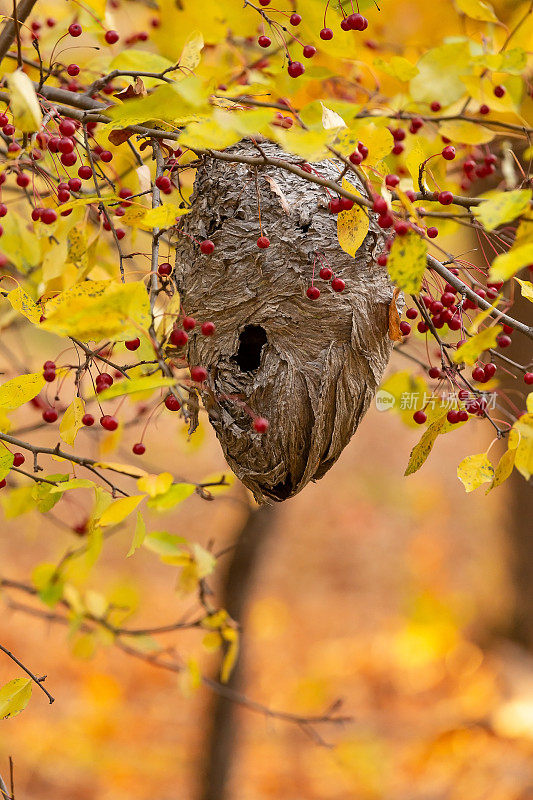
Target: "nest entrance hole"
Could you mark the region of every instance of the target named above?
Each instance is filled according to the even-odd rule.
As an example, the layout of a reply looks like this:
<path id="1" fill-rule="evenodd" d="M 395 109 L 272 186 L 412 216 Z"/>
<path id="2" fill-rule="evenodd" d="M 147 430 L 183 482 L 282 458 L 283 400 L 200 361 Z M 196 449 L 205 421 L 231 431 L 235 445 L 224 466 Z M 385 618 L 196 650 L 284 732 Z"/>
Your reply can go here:
<path id="1" fill-rule="evenodd" d="M 263 347 L 267 342 L 267 335 L 265 330 L 262 326 L 250 324 L 246 326 L 240 334 L 239 339 L 239 345 L 236 356 L 234 358 L 241 371 L 246 372 L 252 372 L 260 366 L 261 353 Z"/>

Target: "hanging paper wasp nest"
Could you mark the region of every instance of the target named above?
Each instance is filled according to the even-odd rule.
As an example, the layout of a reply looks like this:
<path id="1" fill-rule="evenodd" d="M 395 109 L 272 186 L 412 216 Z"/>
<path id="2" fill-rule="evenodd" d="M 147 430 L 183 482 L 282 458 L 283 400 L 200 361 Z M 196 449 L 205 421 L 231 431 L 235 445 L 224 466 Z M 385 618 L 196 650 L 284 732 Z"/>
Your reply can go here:
<path id="1" fill-rule="evenodd" d="M 270 164 L 258 167 L 207 157 L 197 171 L 190 213 L 184 217 L 182 230 L 177 239 L 176 281 L 185 314 L 216 325 L 214 336 L 202 336 L 198 325 L 189 335 L 187 358 L 191 366 L 202 365 L 209 373 L 201 392 L 204 404 L 229 465 L 259 502 L 284 500 L 298 493 L 309 481 L 319 479 L 332 467 L 355 432 L 374 395 L 393 346 L 388 334 L 388 311 L 394 294 L 385 269 L 375 262 L 385 240 L 373 217 L 367 234 L 353 258 L 339 247 L 336 216 L 328 210 L 328 194 L 323 187 Z M 338 180 L 339 163 L 325 161 L 312 165 L 320 177 Z M 340 293 L 317 274 L 327 263 L 346 286 Z M 260 147 L 266 155 L 301 164 L 303 160 L 283 152 L 276 144 L 264 143 Z M 228 154 L 258 157 L 258 149 L 247 140 L 227 149 Z M 211 255 L 203 255 L 194 240 L 212 239 L 216 248 Z M 270 422 L 265 433 L 255 432 L 253 421 L 261 416 Z M 265 250 L 256 245 L 260 233 L 259 208 L 263 234 L 271 243 Z M 313 281 L 321 294 L 315 301 L 305 294 Z M 363 194 L 365 189 L 352 174 L 349 181 Z"/>

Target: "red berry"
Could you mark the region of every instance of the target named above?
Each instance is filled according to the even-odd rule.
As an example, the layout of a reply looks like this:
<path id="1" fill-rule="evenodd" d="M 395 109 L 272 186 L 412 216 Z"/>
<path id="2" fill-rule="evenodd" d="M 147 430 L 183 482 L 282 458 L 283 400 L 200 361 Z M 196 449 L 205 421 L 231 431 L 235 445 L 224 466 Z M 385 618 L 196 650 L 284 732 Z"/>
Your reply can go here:
<path id="1" fill-rule="evenodd" d="M 179 400 L 172 394 L 168 394 L 165 399 L 164 403 L 167 409 L 171 411 L 178 411 L 181 407 Z"/>
<path id="2" fill-rule="evenodd" d="M 71 191 L 76 192 L 77 192 L 81 189 L 82 183 L 80 179 L 78 178 L 72 178 L 68 180 L 68 185 Z"/>
<path id="3" fill-rule="evenodd" d="M 335 277 L 331 282 L 332 289 L 336 292 L 340 292 L 344 291 L 345 287 L 345 283 L 341 278 Z"/>
<path id="4" fill-rule="evenodd" d="M 427 421 L 427 416 L 424 411 L 420 410 L 417 410 L 413 415 L 413 420 L 418 424 L 422 424 Z"/>
<path id="5" fill-rule="evenodd" d="M 488 105 L 486 104 L 482 104 L 479 109 L 479 113 L 483 115 L 486 115 L 490 113 L 490 109 Z"/>
<path id="6" fill-rule="evenodd" d="M 439 112 L 441 109 L 441 104 L 437 101 L 433 101 L 430 106 L 432 112 L 433 111 L 435 113 Z"/>
<path id="7" fill-rule="evenodd" d="M 95 421 L 95 419 L 93 415 L 89 413 L 87 413 L 82 416 L 82 424 L 85 426 L 89 427 L 93 425 Z"/>
<path id="8" fill-rule="evenodd" d="M 388 208 L 387 204 L 384 198 L 379 196 L 374 199 L 373 206 L 373 211 L 379 214 L 384 214 L 387 212 Z"/>
<path id="9" fill-rule="evenodd" d="M 340 213 L 343 209 L 342 204 L 342 199 L 339 197 L 334 197 L 329 201 L 328 206 L 331 213 L 336 214 Z"/>
<path id="10" fill-rule="evenodd" d="M 105 163 L 110 163 L 113 158 L 113 154 L 109 151 L 107 150 L 103 150 L 100 154 L 100 159 Z"/>
<path id="11" fill-rule="evenodd" d="M 171 332 L 169 339 L 171 344 L 177 347 L 183 347 L 187 343 L 188 339 L 188 335 L 184 330 L 176 329 Z"/>
<path id="12" fill-rule="evenodd" d="M 265 48 L 268 48 L 271 44 L 271 39 L 265 35 L 261 35 L 258 39 L 258 43 L 261 47 Z"/>
<path id="13" fill-rule="evenodd" d="M 172 272 L 172 265 L 168 262 L 162 262 L 158 267 L 158 272 L 159 276 L 164 277 L 168 277 Z"/>
<path id="14" fill-rule="evenodd" d="M 500 98 L 504 96 L 506 92 L 505 86 L 501 85 L 497 85 L 496 87 L 495 85 L 493 92 L 496 97 Z"/>
<path id="15" fill-rule="evenodd" d="M 409 129 L 410 133 L 415 134 L 423 127 L 424 123 L 425 122 L 421 119 L 416 117 L 411 120 L 411 121 Z"/>
<path id="16" fill-rule="evenodd" d="M 269 423 L 267 419 L 263 417 L 259 417 L 254 420 L 253 425 L 255 431 L 259 433 L 265 433 L 269 426 Z"/>
<path id="17" fill-rule="evenodd" d="M 354 201 L 348 198 L 343 197 L 342 199 L 341 197 L 342 210 L 344 211 L 348 211 L 352 209 L 354 205 Z"/>
<path id="18" fill-rule="evenodd" d="M 306 290 L 306 294 L 309 299 L 314 300 L 318 299 L 320 295 L 320 290 L 315 286 L 311 286 Z"/>
<path id="19" fill-rule="evenodd" d="M 140 339 L 138 338 L 133 338 L 135 339 L 125 341 L 125 345 L 126 349 L 130 351 L 134 351 L 138 349 L 140 345 Z"/>
<path id="20" fill-rule="evenodd" d="M 115 431 L 118 427 L 118 421 L 115 416 L 109 415 L 103 415 L 100 419 L 100 424 L 105 430 L 110 431 Z"/>
<path id="21" fill-rule="evenodd" d="M 200 245 L 200 249 L 203 254 L 212 254 L 215 248 L 214 244 L 211 240 L 207 239 L 207 240 L 202 241 Z"/>
<path id="22" fill-rule="evenodd" d="M 533 372 L 526 372 L 524 376 L 524 382 L 528 385 L 532 385 L 533 383 Z"/>
<path id="23" fill-rule="evenodd" d="M 451 409 L 447 414 L 447 419 L 451 424 L 455 424 L 459 422 L 460 420 L 460 414 L 459 410 L 455 409 Z"/>
<path id="24" fill-rule="evenodd" d="M 160 176 L 155 179 L 155 184 L 160 190 L 164 191 L 170 189 L 172 185 L 169 177 L 165 176 Z"/>
<path id="25" fill-rule="evenodd" d="M 76 38 L 80 36 L 82 32 L 82 28 L 80 24 L 76 23 L 73 23 L 69 26 L 68 31 L 71 36 Z"/>
<path id="26" fill-rule="evenodd" d="M 296 78 L 300 76 L 305 72 L 305 68 L 302 63 L 297 61 L 294 61 L 289 63 L 288 69 L 288 73 L 292 78 Z"/>
<path id="27" fill-rule="evenodd" d="M 435 367 L 431 367 L 428 372 L 430 378 L 434 379 L 438 379 L 441 378 L 441 371 L 439 368 Z"/>
<path id="28" fill-rule="evenodd" d="M 91 167 L 87 165 L 84 165 L 79 167 L 78 172 L 79 177 L 83 180 L 86 180 L 91 178 L 93 174 Z"/>
<path id="29" fill-rule="evenodd" d="M 324 280 L 329 280 L 333 277 L 333 273 L 331 269 L 328 267 L 323 267 L 320 269 L 319 276 Z"/>
<path id="30" fill-rule="evenodd" d="M 333 37 L 333 33 L 332 29 L 326 27 L 322 29 L 321 28 L 320 35 L 319 33 L 321 39 L 327 41 L 332 39 Z"/>
<path id="31" fill-rule="evenodd" d="M 504 348 L 510 346 L 512 342 L 511 337 L 505 334 L 502 334 L 497 337 L 497 342 L 499 347 Z"/>
<path id="32" fill-rule="evenodd" d="M 369 152 L 369 150 L 367 146 L 360 141 L 358 143 L 358 149 L 361 154 L 363 158 L 363 160 L 368 156 Z"/>
<path id="33" fill-rule="evenodd" d="M 80 67 L 76 64 L 72 64 L 68 65 L 67 70 L 68 75 L 72 77 L 74 77 L 78 75 L 80 71 Z"/>
<path id="34" fill-rule="evenodd" d="M 13 466 L 16 467 L 20 467 L 25 461 L 25 457 L 22 453 L 18 452 L 15 452 L 13 458 Z"/>
<path id="35" fill-rule="evenodd" d="M 390 213 L 385 213 L 387 214 L 380 215 L 377 220 L 378 224 L 382 229 L 386 229 L 392 227 L 394 220 Z"/>
<path id="36" fill-rule="evenodd" d="M 486 381 L 485 371 L 482 366 L 476 366 L 472 371 L 472 377 L 475 381 L 483 383 Z"/>
<path id="37" fill-rule="evenodd" d="M 468 421 L 469 417 L 468 412 L 465 410 L 460 410 L 458 416 L 458 421 L 460 422 L 464 422 Z"/>
<path id="38" fill-rule="evenodd" d="M 105 33 L 105 41 L 109 44 L 115 44 L 119 39 L 119 35 L 117 31 L 114 30 L 110 30 Z"/>
<path id="39" fill-rule="evenodd" d="M 56 421 L 58 417 L 57 411 L 53 407 L 49 407 L 42 412 L 42 417 L 44 421 L 48 423 L 52 423 Z"/>
<path id="40" fill-rule="evenodd" d="M 303 49 L 303 56 L 306 58 L 312 58 L 316 53 L 317 52 L 315 47 L 311 45 L 305 45 Z"/>
<path id="41" fill-rule="evenodd" d="M 257 240 L 257 245 L 260 249 L 264 249 L 268 248 L 270 244 L 270 240 L 265 236 L 260 236 Z"/>
<path id="42" fill-rule="evenodd" d="M 428 327 L 426 323 L 421 320 L 421 321 L 418 322 L 417 326 L 417 330 L 421 333 L 425 333 L 428 331 Z"/>
<path id="43" fill-rule="evenodd" d="M 136 455 L 142 455 L 144 454 L 146 449 L 144 444 L 141 442 L 137 442 L 139 443 L 134 444 L 132 448 L 132 452 Z"/>
<path id="44" fill-rule="evenodd" d="M 405 336 L 409 335 L 411 332 L 411 326 L 408 322 L 404 321 L 401 321 L 399 325 L 400 332 Z"/>
<path id="45" fill-rule="evenodd" d="M 43 377 L 46 382 L 53 382 L 56 378 L 56 374 L 55 369 L 47 369 L 43 370 Z"/>
<path id="46" fill-rule="evenodd" d="M 207 378 L 207 370 L 203 367 L 199 366 L 195 366 L 190 369 L 191 379 L 196 382 L 200 383 L 204 382 Z"/>
<path id="47" fill-rule="evenodd" d="M 442 151 L 442 156 L 447 160 L 451 160 L 455 159 L 456 153 L 456 151 L 454 147 L 450 145 L 447 145 Z"/>
<path id="48" fill-rule="evenodd" d="M 201 331 L 203 335 L 208 336 L 212 336 L 215 332 L 215 324 L 211 321 L 207 321 L 201 324 Z"/>
<path id="49" fill-rule="evenodd" d="M 302 18 L 298 13 L 292 13 L 290 17 L 290 24 L 294 26 L 298 26 L 301 22 Z"/>
<path id="50" fill-rule="evenodd" d="M 183 324 L 183 328 L 187 331 L 193 330 L 196 324 L 196 322 L 194 318 L 193 317 L 185 316 L 182 323 Z"/>
<path id="51" fill-rule="evenodd" d="M 429 238 L 433 239 L 437 237 L 439 232 L 437 228 L 433 226 L 427 228 L 426 233 L 428 237 Z"/>
<path id="52" fill-rule="evenodd" d="M 30 180 L 28 176 L 24 174 L 18 174 L 16 180 L 17 185 L 21 187 L 22 188 L 24 188 L 28 186 L 30 182 Z"/>
<path id="53" fill-rule="evenodd" d="M 354 165 L 358 166 L 362 163 L 363 159 L 362 154 L 358 151 L 354 151 L 349 155 L 349 159 Z"/>
<path id="54" fill-rule="evenodd" d="M 418 312 L 416 308 L 411 307 L 406 310 L 406 314 L 407 318 L 412 320 L 417 318 L 418 314 Z"/>
<path id="55" fill-rule="evenodd" d="M 399 185 L 400 179 L 397 175 L 393 174 L 388 174 L 385 179 L 385 184 L 389 187 L 393 188 Z"/>
<path id="56" fill-rule="evenodd" d="M 113 384 L 113 377 L 108 373 L 103 372 L 97 375 L 96 379 L 96 383 L 108 387 Z"/>
<path id="57" fill-rule="evenodd" d="M 4 488 L 6 485 L 6 479 L 2 479 L 0 482 L 0 488 Z"/>
<path id="58" fill-rule="evenodd" d="M 378 255 L 377 260 L 378 265 L 384 267 L 386 266 L 388 261 L 388 257 L 386 253 L 382 253 Z"/>
<path id="59" fill-rule="evenodd" d="M 442 205 L 448 205 L 452 203 L 453 201 L 453 196 L 452 192 L 448 191 L 442 191 L 444 192 L 440 192 L 437 199 Z"/>
<path id="60" fill-rule="evenodd" d="M 497 368 L 495 364 L 491 362 L 490 362 L 484 366 L 484 368 L 486 380 L 490 380 L 493 377 L 497 370 Z"/>
<path id="61" fill-rule="evenodd" d="M 41 213 L 40 220 L 45 224 L 51 224 L 57 220 L 57 214 L 55 210 L 51 208 L 44 208 Z"/>
<path id="62" fill-rule="evenodd" d="M 402 236 L 406 235 L 410 228 L 409 223 L 405 220 L 398 220 L 394 226 L 394 229 L 397 235 Z"/>

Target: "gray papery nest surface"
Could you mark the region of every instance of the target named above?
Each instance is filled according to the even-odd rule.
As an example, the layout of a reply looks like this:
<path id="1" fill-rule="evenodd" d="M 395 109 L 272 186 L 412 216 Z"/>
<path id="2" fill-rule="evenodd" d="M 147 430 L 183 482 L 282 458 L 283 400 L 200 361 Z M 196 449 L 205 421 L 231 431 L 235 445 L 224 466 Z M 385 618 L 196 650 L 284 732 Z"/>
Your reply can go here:
<path id="1" fill-rule="evenodd" d="M 338 243 L 336 217 L 327 209 L 327 190 L 289 172 L 268 165 L 257 167 L 207 158 L 197 171 L 190 213 L 183 218 L 182 234 L 177 235 L 176 281 L 184 313 L 201 322 L 211 320 L 217 325 L 214 337 L 202 336 L 198 324 L 188 337 L 188 364 L 204 366 L 209 374 L 201 396 L 230 467 L 260 502 L 285 500 L 299 492 L 309 481 L 321 478 L 337 460 L 357 428 L 377 388 L 393 347 L 388 334 L 388 309 L 394 293 L 385 268 L 378 266 L 375 258 L 383 248 L 384 236 L 371 213 L 369 231 L 354 259 L 343 251 Z M 318 254 L 328 261 L 335 274 L 347 283 L 344 292 L 337 293 L 317 275 L 321 266 Z M 329 160 L 312 165 L 321 176 L 337 180 L 340 164 Z M 301 160 L 269 142 L 260 145 L 265 154 L 301 164 Z M 251 141 L 241 141 L 226 152 L 256 156 L 260 155 Z M 213 240 L 215 253 L 205 256 L 190 237 Z M 263 235 L 271 239 L 268 249 L 259 249 L 256 242 L 260 234 L 257 189 L 259 193 Z M 305 292 L 311 284 L 315 261 L 315 283 L 322 292 L 318 300 L 309 300 Z M 266 417 L 270 424 L 265 434 L 254 432 L 253 416 Z M 364 194 L 363 186 L 352 173 L 349 180 Z"/>

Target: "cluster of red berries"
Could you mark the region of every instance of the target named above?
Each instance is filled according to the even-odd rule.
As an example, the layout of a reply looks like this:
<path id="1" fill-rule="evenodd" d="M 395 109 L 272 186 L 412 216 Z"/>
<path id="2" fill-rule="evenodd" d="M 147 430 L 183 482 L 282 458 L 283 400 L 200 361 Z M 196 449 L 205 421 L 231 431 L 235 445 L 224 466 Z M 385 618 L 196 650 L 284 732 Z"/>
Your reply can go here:
<path id="1" fill-rule="evenodd" d="M 189 336 L 189 332 L 196 327 L 196 320 L 192 317 L 188 316 L 184 316 L 182 320 L 182 327 L 180 328 L 176 325 L 173 329 L 169 337 L 169 341 L 173 346 L 181 348 L 187 344 Z M 205 336 L 214 336 L 216 329 L 215 324 L 211 321 L 204 321 L 200 327 L 201 333 Z"/>
<path id="2" fill-rule="evenodd" d="M 332 290 L 338 293 L 343 292 L 345 288 L 345 282 L 337 276 L 334 276 L 332 269 L 328 266 L 322 266 L 319 272 L 319 275 L 322 280 L 331 281 Z M 312 300 L 317 300 L 320 296 L 321 293 L 317 286 L 313 284 L 306 290 L 307 297 Z"/>
<path id="3" fill-rule="evenodd" d="M 462 167 L 464 175 L 461 184 L 461 189 L 464 191 L 468 190 L 474 181 L 487 177 L 495 172 L 498 158 L 494 153 L 482 153 L 476 148 L 468 158 L 463 163 Z"/>

